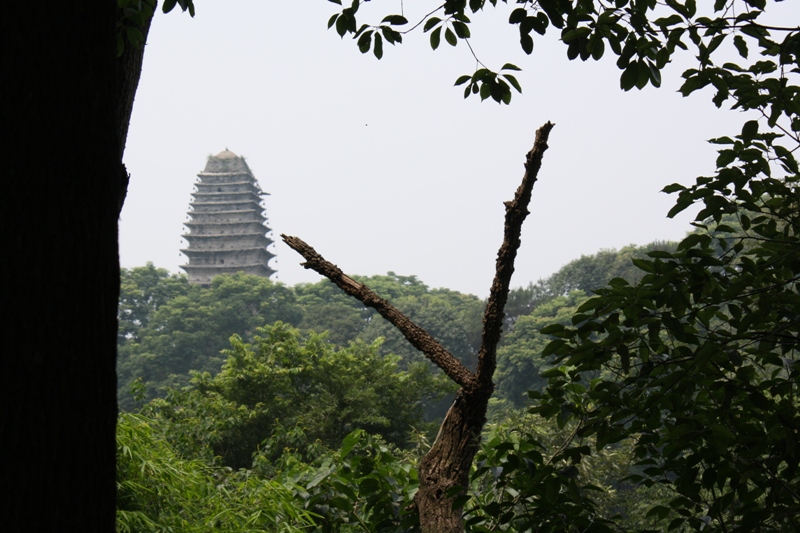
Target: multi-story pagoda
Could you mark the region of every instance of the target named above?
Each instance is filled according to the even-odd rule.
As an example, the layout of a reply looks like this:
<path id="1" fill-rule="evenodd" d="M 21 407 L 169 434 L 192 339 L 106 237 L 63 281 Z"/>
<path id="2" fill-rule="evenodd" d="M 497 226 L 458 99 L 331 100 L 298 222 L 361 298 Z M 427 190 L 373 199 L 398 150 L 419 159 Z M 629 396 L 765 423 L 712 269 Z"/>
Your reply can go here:
<path id="1" fill-rule="evenodd" d="M 268 263 L 275 256 L 266 249 L 273 242 L 268 235 L 271 230 L 266 224 L 262 197 L 269 194 L 262 191 L 244 159 L 227 150 L 209 158 L 205 168 L 198 176 L 189 213 L 191 220 L 185 224 L 189 232 L 183 236 L 188 242 L 188 248 L 181 250 L 188 258 L 188 264 L 180 267 L 188 273 L 190 283 L 208 285 L 216 275 L 239 272 L 266 277 L 271 276 L 275 272 Z"/>

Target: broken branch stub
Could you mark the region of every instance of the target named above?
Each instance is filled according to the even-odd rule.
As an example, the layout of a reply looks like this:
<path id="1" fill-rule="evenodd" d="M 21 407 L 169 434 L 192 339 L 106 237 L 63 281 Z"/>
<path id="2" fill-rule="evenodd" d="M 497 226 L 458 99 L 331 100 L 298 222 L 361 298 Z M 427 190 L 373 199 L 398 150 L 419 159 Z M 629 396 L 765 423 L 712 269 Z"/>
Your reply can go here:
<path id="1" fill-rule="evenodd" d="M 548 122 L 537 130 L 533 147 L 526 155 L 525 172 L 522 181 L 515 194 L 514 199 L 505 203 L 506 210 L 503 242 L 498 252 L 496 263 L 496 271 L 484 315 L 481 347 L 479 351 L 476 378 L 481 386 L 491 386 L 496 364 L 496 350 L 501 335 L 504 316 L 504 309 L 508 296 L 511 277 L 514 271 L 514 264 L 518 250 L 521 244 L 521 231 L 523 222 L 529 213 L 528 208 L 532 193 L 541 165 L 544 153 L 548 147 L 547 142 L 554 123 Z"/>
<path id="2" fill-rule="evenodd" d="M 347 294 L 357 299 L 367 306 L 373 308 L 400 331 L 410 343 L 444 371 L 447 376 L 463 388 L 470 389 L 474 386 L 475 376 L 456 358 L 445 349 L 429 334 L 384 299 L 379 296 L 365 285 L 351 278 L 335 265 L 328 261 L 300 238 L 281 234 L 283 241 L 307 260 L 302 266 L 313 270 L 329 279 Z"/>

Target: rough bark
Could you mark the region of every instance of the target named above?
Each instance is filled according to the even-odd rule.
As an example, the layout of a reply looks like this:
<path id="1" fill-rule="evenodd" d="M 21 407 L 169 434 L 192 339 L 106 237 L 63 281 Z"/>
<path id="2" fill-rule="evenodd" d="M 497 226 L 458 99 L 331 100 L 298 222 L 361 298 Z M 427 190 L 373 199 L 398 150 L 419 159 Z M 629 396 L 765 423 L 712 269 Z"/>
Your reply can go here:
<path id="1" fill-rule="evenodd" d="M 503 243 L 498 253 L 495 276 L 484 316 L 482 341 L 476 372 L 467 369 L 426 332 L 365 286 L 348 277 L 335 265 L 329 262 L 299 238 L 282 235 L 283 240 L 306 259 L 304 266 L 325 276 L 350 295 L 376 310 L 402 332 L 404 336 L 461 387 L 443 421 L 434 444 L 420 463 L 419 472 L 420 485 L 414 503 L 419 513 L 421 529 L 425 533 L 460 533 L 463 529 L 462 510 L 452 506 L 452 497 L 467 488 L 470 467 L 479 446 L 480 434 L 484 426 L 487 406 L 494 387 L 492 380 L 496 365 L 496 348 L 500 338 L 504 314 L 515 258 L 521 242 L 521 227 L 527 215 L 533 186 L 536 181 L 552 124 L 548 122 L 537 131 L 533 147 L 527 155 L 523 179 L 513 200 L 505 203 L 506 211 Z"/>
<path id="2" fill-rule="evenodd" d="M 117 219 L 125 189 L 121 159 L 129 116 L 120 110 L 120 68 L 115 53 L 116 3 L 105 0 L 79 0 L 68 2 L 7 2 L 0 23 L 2 31 L 2 123 L 6 135 L 2 144 L 3 184 L 2 204 L 4 273 L 3 300 L 7 312 L 3 322 L 4 367 L 0 384 L 2 395 L 3 486 L 7 488 L 0 519 L 4 531 L 54 531 L 111 532 L 115 531 L 116 315 L 119 285 Z M 135 82 L 127 90 L 135 93 Z"/>

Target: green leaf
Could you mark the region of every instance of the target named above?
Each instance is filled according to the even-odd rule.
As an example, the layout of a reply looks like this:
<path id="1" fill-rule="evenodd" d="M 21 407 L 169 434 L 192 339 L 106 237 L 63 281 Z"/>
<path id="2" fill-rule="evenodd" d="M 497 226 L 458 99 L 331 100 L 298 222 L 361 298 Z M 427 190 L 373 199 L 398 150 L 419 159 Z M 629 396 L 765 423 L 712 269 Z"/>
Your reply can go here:
<path id="1" fill-rule="evenodd" d="M 544 371 L 540 373 L 541 377 L 548 379 L 556 377 L 565 377 L 566 375 L 564 371 L 560 368 L 551 368 L 551 369 Z"/>
<path id="2" fill-rule="evenodd" d="M 736 159 L 736 152 L 732 150 L 720 150 L 717 158 L 716 163 L 717 168 L 723 168 L 727 166 Z"/>
<path id="3" fill-rule="evenodd" d="M 565 326 L 561 324 L 550 324 L 540 329 L 540 334 L 547 335 L 558 335 L 563 334 L 566 330 Z"/>
<path id="4" fill-rule="evenodd" d="M 741 35 L 735 35 L 733 41 L 735 46 L 741 57 L 746 59 L 748 56 L 748 50 L 747 43 Z"/>
<path id="5" fill-rule="evenodd" d="M 343 439 L 342 444 L 340 449 L 340 453 L 341 457 L 345 457 L 348 455 L 355 445 L 359 443 L 365 436 L 365 432 L 361 429 L 357 429 L 350 433 Z"/>
<path id="6" fill-rule="evenodd" d="M 635 62 L 631 62 L 623 72 L 620 79 L 620 85 L 623 91 L 627 91 L 631 89 L 636 85 L 639 75 L 638 64 Z"/>
<path id="7" fill-rule="evenodd" d="M 501 76 L 507 80 L 517 91 L 517 92 L 522 93 L 522 90 L 520 85 L 516 78 L 513 75 L 509 74 L 502 74 Z"/>
<path id="8" fill-rule="evenodd" d="M 669 252 L 660 250 L 656 250 L 648 252 L 647 253 L 646 255 L 652 258 L 671 259 L 673 258 L 673 254 Z"/>
<path id="9" fill-rule="evenodd" d="M 521 69 L 515 65 L 510 63 L 507 63 L 502 66 L 501 70 L 508 70 L 521 71 Z"/>
<path id="10" fill-rule="evenodd" d="M 440 43 L 441 33 L 441 27 L 436 27 L 433 31 L 430 36 L 430 44 L 433 50 L 435 50 L 439 47 Z"/>
<path id="11" fill-rule="evenodd" d="M 454 85 L 457 86 L 461 85 L 471 80 L 473 76 L 465 75 L 461 75 L 456 81 Z"/>
<path id="12" fill-rule="evenodd" d="M 454 32 L 448 27 L 445 31 L 445 40 L 452 46 L 456 46 L 457 44 L 457 38 Z"/>
<path id="13" fill-rule="evenodd" d="M 424 28 L 424 32 L 427 32 L 442 21 L 440 19 L 436 17 L 432 17 L 425 22 Z"/>
<path id="14" fill-rule="evenodd" d="M 380 22 L 385 23 L 387 22 L 392 25 L 398 26 L 407 24 L 408 20 L 404 16 L 400 15 L 388 15 Z"/>
<path id="15" fill-rule="evenodd" d="M 530 55 L 532 52 L 534 47 L 534 43 L 532 37 L 527 33 L 525 33 L 520 35 L 520 41 L 521 47 L 526 54 Z"/>
<path id="16" fill-rule="evenodd" d="M 526 18 L 527 14 L 527 10 L 523 8 L 517 8 L 512 11 L 509 17 L 509 24 L 518 24 L 522 22 Z"/>
<path id="17" fill-rule="evenodd" d="M 566 345 L 566 341 L 562 339 L 556 339 L 547 344 L 542 351 L 541 356 L 544 357 L 557 353 L 560 349 Z M 542 375 L 544 377 L 548 377 L 543 374 Z"/>
<path id="18" fill-rule="evenodd" d="M 464 39 L 470 37 L 470 32 L 469 28 L 465 23 L 457 21 L 453 21 L 453 28 L 456 34 L 460 38 Z"/>
<path id="19" fill-rule="evenodd" d="M 646 514 L 646 518 L 656 517 L 660 520 L 663 520 L 667 518 L 671 512 L 671 508 L 661 505 L 656 505 L 649 510 Z"/>
<path id="20" fill-rule="evenodd" d="M 592 58 L 596 61 L 601 59 L 604 54 L 605 46 L 603 39 L 599 38 L 592 44 L 591 53 Z"/>
<path id="21" fill-rule="evenodd" d="M 329 469 L 323 468 L 312 478 L 306 486 L 306 489 L 311 489 L 315 487 L 331 474 L 331 470 Z"/>
<path id="22" fill-rule="evenodd" d="M 172 11 L 176 5 L 177 4 L 177 0 L 164 0 L 164 2 L 162 5 L 162 9 L 163 13 L 168 13 Z"/>
<path id="23" fill-rule="evenodd" d="M 481 85 L 479 90 L 481 99 L 482 101 L 490 97 L 491 95 L 491 88 L 489 84 L 485 82 L 484 81 Z"/>
<path id="24" fill-rule="evenodd" d="M 638 89 L 643 89 L 647 84 L 651 76 L 649 66 L 649 62 L 641 59 L 637 62 L 638 66 L 637 68 L 638 76 L 635 85 Z"/>
<path id="25" fill-rule="evenodd" d="M 361 53 L 366 53 L 370 50 L 372 39 L 372 31 L 366 31 L 362 33 L 357 42 L 358 47 Z"/>
<path id="26" fill-rule="evenodd" d="M 660 191 L 668 194 L 686 190 L 686 187 L 682 185 L 677 183 L 673 183 L 665 187 Z"/>
<path id="27" fill-rule="evenodd" d="M 751 120 L 746 122 L 743 126 L 742 130 L 741 137 L 744 141 L 749 142 L 753 140 L 758 133 L 759 127 L 759 122 L 755 120 Z"/>
<path id="28" fill-rule="evenodd" d="M 647 64 L 649 71 L 649 75 L 651 84 L 655 87 L 661 87 L 661 75 L 660 71 L 656 66 L 656 65 L 648 61 Z"/>
<path id="29" fill-rule="evenodd" d="M 348 27 L 348 20 L 343 14 L 336 19 L 336 31 L 339 36 L 342 37 L 347 33 Z"/>

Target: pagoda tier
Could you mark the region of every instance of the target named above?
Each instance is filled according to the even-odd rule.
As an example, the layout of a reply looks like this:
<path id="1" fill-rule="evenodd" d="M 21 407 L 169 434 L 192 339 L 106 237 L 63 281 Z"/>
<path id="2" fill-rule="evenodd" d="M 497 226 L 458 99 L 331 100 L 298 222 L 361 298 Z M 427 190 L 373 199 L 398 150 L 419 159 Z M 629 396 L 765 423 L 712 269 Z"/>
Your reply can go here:
<path id="1" fill-rule="evenodd" d="M 210 157 L 204 171 L 199 174 L 189 212 L 190 221 L 185 224 L 189 231 L 184 236 L 189 246 L 181 251 L 188 257 L 188 264 L 180 267 L 188 273 L 190 283 L 208 285 L 216 275 L 240 272 L 253 275 L 268 277 L 275 273 L 268 263 L 275 256 L 267 249 L 273 242 L 270 238 L 270 229 L 266 224 L 262 199 L 267 194 L 262 191 L 243 158 L 226 150 L 215 156 Z"/>

